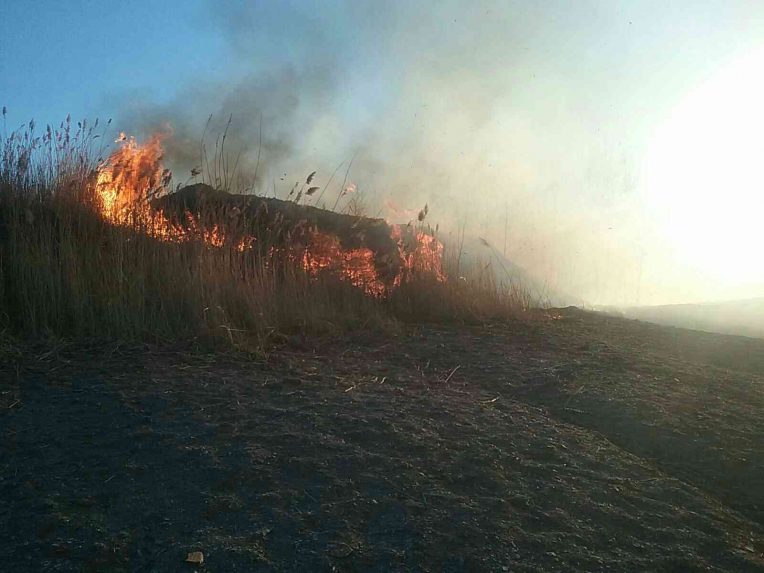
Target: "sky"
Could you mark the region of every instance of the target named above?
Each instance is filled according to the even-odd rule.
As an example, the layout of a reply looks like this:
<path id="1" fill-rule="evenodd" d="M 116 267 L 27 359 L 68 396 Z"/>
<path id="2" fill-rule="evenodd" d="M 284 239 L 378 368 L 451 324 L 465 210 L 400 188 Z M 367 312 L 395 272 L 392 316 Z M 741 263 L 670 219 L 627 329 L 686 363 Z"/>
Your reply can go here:
<path id="1" fill-rule="evenodd" d="M 305 1 L 251 2 L 220 0 L 98 2 L 79 0 L 65 2 L 9 0 L 0 21 L 0 105 L 7 105 L 6 131 L 33 119 L 40 125 L 59 122 L 70 112 L 74 118 L 114 118 L 113 127 L 142 138 L 153 131 L 171 129 L 166 156 L 179 181 L 198 161 L 199 141 L 211 114 L 208 132 L 219 134 L 231 116 L 228 146 L 240 154 L 240 180 L 254 182 L 260 192 L 281 192 L 315 169 L 320 184 L 353 161 L 349 176 L 371 211 L 393 219 L 428 203 L 432 220 L 448 232 L 461 229 L 492 244 L 506 255 L 553 290 L 566 292 L 591 304 L 631 305 L 707 301 L 764 296 L 764 265 L 760 265 L 762 187 L 760 135 L 764 130 L 764 3 L 736 1 L 516 1 Z"/>

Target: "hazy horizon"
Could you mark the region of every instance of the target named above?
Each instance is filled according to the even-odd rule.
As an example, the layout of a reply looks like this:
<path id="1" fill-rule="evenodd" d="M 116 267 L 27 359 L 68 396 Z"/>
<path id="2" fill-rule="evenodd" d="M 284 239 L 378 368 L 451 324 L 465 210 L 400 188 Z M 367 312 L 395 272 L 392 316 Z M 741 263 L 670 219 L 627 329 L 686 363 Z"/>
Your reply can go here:
<path id="1" fill-rule="evenodd" d="M 350 176 L 372 212 L 388 216 L 429 205 L 433 223 L 485 238 L 501 252 L 507 232 L 507 257 L 553 289 L 567 292 L 592 304 L 635 305 L 702 302 L 764 296 L 764 271 L 757 251 L 764 242 L 762 175 L 757 168 L 764 122 L 764 7 L 745 2 L 543 2 L 443 2 L 433 6 L 425 2 L 182 2 L 117 4 L 107 13 L 98 3 L 81 0 L 62 4 L 44 1 L 31 19 L 27 2 L 13 2 L 5 11 L 0 44 L 0 105 L 8 106 L 7 131 L 34 118 L 38 124 L 58 123 L 64 116 L 114 118 L 114 128 L 141 137 L 169 125 L 173 134 L 166 142 L 167 158 L 180 182 L 197 160 L 199 140 L 209 114 L 217 131 L 232 114 L 230 148 L 242 151 L 241 175 L 254 178 L 262 117 L 263 148 L 258 174 L 259 190 L 266 193 L 274 181 L 283 189 L 315 169 L 322 185 L 340 163 L 354 160 Z"/>

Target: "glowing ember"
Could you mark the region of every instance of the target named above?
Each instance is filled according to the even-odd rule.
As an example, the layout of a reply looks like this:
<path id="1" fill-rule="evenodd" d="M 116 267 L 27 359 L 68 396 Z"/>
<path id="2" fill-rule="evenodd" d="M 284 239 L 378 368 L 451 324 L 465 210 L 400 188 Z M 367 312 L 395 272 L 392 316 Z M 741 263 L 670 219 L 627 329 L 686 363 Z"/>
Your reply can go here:
<path id="1" fill-rule="evenodd" d="M 211 247 L 220 248 L 227 245 L 241 253 L 254 249 L 258 238 L 251 235 L 227 238 L 225 228 L 218 223 L 211 226 L 200 222 L 198 216 L 186 209 L 180 219 L 167 217 L 163 210 L 151 206 L 151 199 L 166 194 L 171 175 L 162 165 L 162 134 L 154 135 L 142 146 L 133 138 L 121 134 L 117 142 L 119 146 L 104 163 L 99 166 L 95 186 L 98 208 L 105 219 L 117 225 L 136 225 L 144 232 L 162 241 L 175 242 L 198 240 Z M 298 264 L 313 278 L 325 272 L 332 273 L 373 296 L 385 296 L 390 290 L 417 275 L 425 274 L 441 281 L 445 280 L 442 264 L 443 246 L 435 237 L 420 230 L 392 224 L 391 237 L 397 246 L 397 252 L 391 256 L 398 259 L 391 268 L 396 269 L 394 274 L 380 272 L 374 251 L 366 247 L 351 249 L 344 248 L 339 237 L 324 233 L 315 228 L 310 228 L 301 241 L 295 241 L 280 251 L 290 260 Z M 273 247 L 269 255 L 274 255 Z"/>

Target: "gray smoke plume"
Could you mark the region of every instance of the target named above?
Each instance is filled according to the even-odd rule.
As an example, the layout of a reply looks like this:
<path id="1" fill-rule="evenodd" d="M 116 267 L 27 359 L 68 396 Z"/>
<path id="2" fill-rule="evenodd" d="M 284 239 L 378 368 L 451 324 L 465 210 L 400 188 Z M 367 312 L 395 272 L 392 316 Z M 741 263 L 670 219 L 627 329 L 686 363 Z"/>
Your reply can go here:
<path id="1" fill-rule="evenodd" d="M 636 160 L 649 135 L 651 122 L 693 77 L 659 83 L 653 62 L 665 56 L 661 34 L 678 34 L 673 24 L 681 13 L 662 20 L 645 18 L 648 9 L 627 3 L 491 1 L 469 2 L 450 0 L 438 3 L 413 1 L 253 2 L 210 0 L 200 25 L 216 26 L 229 45 L 230 60 L 220 63 L 226 80 L 205 80 L 204 70 L 169 103 L 126 102 L 120 118 L 139 135 L 170 123 L 174 136 L 166 143 L 167 159 L 180 182 L 200 163 L 200 143 L 206 126 L 206 150 L 211 157 L 230 117 L 225 147 L 238 174 L 233 186 L 284 196 L 292 185 L 317 169 L 316 184 L 325 185 L 340 166 L 324 201 L 332 205 L 352 159 L 349 181 L 356 183 L 370 213 L 400 220 L 428 203 L 433 223 L 486 238 L 488 242 L 550 285 L 596 301 L 635 301 L 640 298 L 643 260 L 663 251 L 659 242 L 648 236 L 635 187 Z M 637 34 L 631 20 L 643 26 Z"/>

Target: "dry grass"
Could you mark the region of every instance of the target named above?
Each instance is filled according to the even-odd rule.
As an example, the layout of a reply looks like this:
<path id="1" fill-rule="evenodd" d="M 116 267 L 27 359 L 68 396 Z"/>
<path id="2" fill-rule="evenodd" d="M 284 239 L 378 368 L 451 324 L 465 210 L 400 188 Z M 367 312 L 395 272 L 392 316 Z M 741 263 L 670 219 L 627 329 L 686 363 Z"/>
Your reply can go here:
<path id="1" fill-rule="evenodd" d="M 84 122 L 74 127 L 68 118 L 57 130 L 49 128 L 39 137 L 32 122 L 25 129 L 3 135 L 0 162 L 0 331 L 27 338 L 105 338 L 122 340 L 163 341 L 186 339 L 227 342 L 262 350 L 283 334 L 331 332 L 357 328 L 376 328 L 402 321 L 435 320 L 482 320 L 512 316 L 532 304 L 524 289 L 498 284 L 491 271 L 477 264 L 470 269 L 460 268 L 460 255 L 445 255 L 450 279 L 443 284 L 426 277 L 413 277 L 386 299 L 374 299 L 331 275 L 312 280 L 296 265 L 267 260 L 261 253 L 239 252 L 232 247 L 212 248 L 201 241 L 171 243 L 154 240 L 139 229 L 112 225 L 91 208 L 93 174 L 105 151 L 98 144 L 104 138 Z"/>

